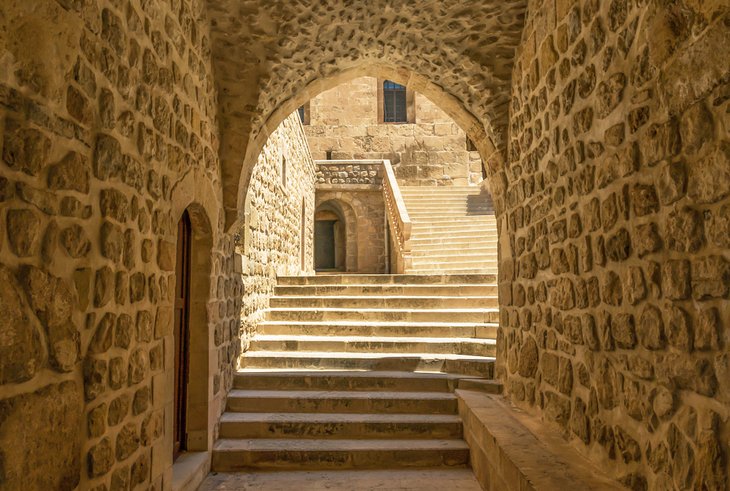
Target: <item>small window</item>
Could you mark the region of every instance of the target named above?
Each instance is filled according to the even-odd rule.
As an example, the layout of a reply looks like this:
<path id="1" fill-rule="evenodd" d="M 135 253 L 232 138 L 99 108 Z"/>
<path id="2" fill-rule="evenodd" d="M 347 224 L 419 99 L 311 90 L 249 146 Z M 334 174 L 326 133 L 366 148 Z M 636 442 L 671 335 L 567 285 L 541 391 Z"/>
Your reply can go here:
<path id="1" fill-rule="evenodd" d="M 383 121 L 387 123 L 408 123 L 407 110 L 406 87 L 391 81 L 387 80 L 383 82 Z"/>
<path id="2" fill-rule="evenodd" d="M 309 101 L 298 108 L 297 110 L 300 120 L 303 125 L 309 125 L 310 123 L 310 116 Z"/>

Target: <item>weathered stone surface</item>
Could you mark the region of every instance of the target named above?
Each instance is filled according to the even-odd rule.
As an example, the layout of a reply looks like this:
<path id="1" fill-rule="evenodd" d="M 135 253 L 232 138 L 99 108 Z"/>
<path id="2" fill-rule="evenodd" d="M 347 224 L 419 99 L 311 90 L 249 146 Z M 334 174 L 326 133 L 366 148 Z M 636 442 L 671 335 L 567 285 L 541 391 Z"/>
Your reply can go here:
<path id="1" fill-rule="evenodd" d="M 87 455 L 87 469 L 89 476 L 94 477 L 102 476 L 111 470 L 114 463 L 114 456 L 109 438 L 105 437 L 96 445 L 90 449 Z"/>
<path id="2" fill-rule="evenodd" d="M 688 261 L 684 260 L 671 260 L 665 262 L 662 266 L 662 290 L 666 298 L 677 300 L 688 299 L 691 291 L 690 274 L 690 265 Z"/>
<path id="3" fill-rule="evenodd" d="M 149 364 L 147 353 L 142 349 L 136 349 L 129 357 L 128 380 L 130 385 L 138 384 L 144 380 L 148 372 Z"/>
<path id="4" fill-rule="evenodd" d="M 37 214 L 33 211 L 29 209 L 12 209 L 7 212 L 7 226 L 8 242 L 14 254 L 20 257 L 26 257 L 34 255 L 37 251 L 39 243 L 41 230 L 41 222 Z"/>
<path id="5" fill-rule="evenodd" d="M 650 350 L 659 350 L 664 348 L 666 342 L 664 332 L 664 325 L 661 311 L 655 306 L 648 304 L 643 308 L 639 322 L 638 336 L 640 344 L 644 347 Z"/>
<path id="6" fill-rule="evenodd" d="M 111 188 L 102 190 L 100 196 L 100 208 L 103 216 L 112 218 L 118 222 L 123 223 L 127 222 L 128 212 L 128 200 L 126 196 L 116 189 Z"/>
<path id="7" fill-rule="evenodd" d="M 90 165 L 88 159 L 84 156 L 76 152 L 69 152 L 56 164 L 52 165 L 49 169 L 48 176 L 48 188 L 54 190 L 73 190 L 82 193 L 89 193 Z"/>
<path id="8" fill-rule="evenodd" d="M 692 295 L 695 299 L 718 298 L 722 298 L 726 297 L 730 291 L 730 263 L 723 256 L 707 256 L 694 259 L 691 264 L 691 281 Z"/>
<path id="9" fill-rule="evenodd" d="M 0 333 L 4 334 L 0 338 L 0 384 L 18 383 L 31 379 L 42 367 L 45 357 L 41 342 L 39 327 L 26 301 L 21 288 L 11 270 L 0 264 Z"/>
<path id="10" fill-rule="evenodd" d="M 80 390 L 75 382 L 66 382 L 47 386 L 34 392 L 0 400 L 0 458 L 0 471 L 4 490 L 50 489 L 71 491 L 78 486 L 81 474 L 81 433 L 83 401 Z"/>
<path id="11" fill-rule="evenodd" d="M 520 351 L 518 371 L 523 377 L 532 377 L 536 373 L 538 365 L 538 351 L 536 341 L 530 336 L 526 336 Z"/>
<path id="12" fill-rule="evenodd" d="M 176 244 L 165 240 L 159 240 L 157 249 L 158 253 L 157 258 L 158 264 L 163 271 L 172 271 L 175 269 L 176 251 Z"/>
<path id="13" fill-rule="evenodd" d="M 17 122 L 13 121 L 7 121 L 5 128 L 5 132 L 3 146 L 3 160 L 11 169 L 19 170 L 31 175 L 36 175 L 46 166 L 49 153 L 51 149 L 51 141 L 46 135 L 34 128 L 25 128 L 19 127 Z"/>

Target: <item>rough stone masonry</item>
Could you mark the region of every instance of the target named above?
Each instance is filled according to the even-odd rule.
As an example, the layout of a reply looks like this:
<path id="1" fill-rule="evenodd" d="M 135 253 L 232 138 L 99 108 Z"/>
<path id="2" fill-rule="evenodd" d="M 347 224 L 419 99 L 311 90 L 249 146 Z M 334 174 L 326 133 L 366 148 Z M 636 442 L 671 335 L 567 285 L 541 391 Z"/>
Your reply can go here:
<path id="1" fill-rule="evenodd" d="M 233 228 L 245 216 L 244 202 L 260 151 L 281 122 L 303 102 L 342 82 L 366 75 L 401 82 L 429 97 L 463 128 L 485 160 L 499 224 L 501 321 L 497 359 L 509 399 L 533 416 L 558 428 L 593 462 L 632 489 L 727 489 L 730 430 L 730 162 L 730 69 L 726 54 L 730 39 L 730 10 L 725 0 L 494 0 L 393 2 L 389 0 L 298 2 L 272 0 L 5 0 L 0 5 L 0 481 L 2 489 L 170 489 L 172 480 L 172 330 L 176 224 L 186 208 L 192 215 L 196 269 L 199 350 L 207 362 L 199 377 L 193 448 L 209 452 L 239 352 L 243 281 L 235 266 Z"/>

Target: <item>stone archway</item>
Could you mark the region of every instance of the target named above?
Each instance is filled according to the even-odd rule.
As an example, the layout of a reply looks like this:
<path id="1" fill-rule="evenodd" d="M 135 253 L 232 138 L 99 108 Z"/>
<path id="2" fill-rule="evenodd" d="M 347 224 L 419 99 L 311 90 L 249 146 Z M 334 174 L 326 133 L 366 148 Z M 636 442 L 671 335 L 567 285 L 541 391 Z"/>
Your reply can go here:
<path id="1" fill-rule="evenodd" d="M 352 6 L 343 0 L 335 0 L 314 5 L 254 0 L 208 0 L 208 12 L 212 21 L 211 42 L 220 101 L 221 157 L 226 225 L 230 229 L 237 220 L 253 165 L 268 136 L 288 114 L 315 95 L 350 79 L 366 75 L 387 78 L 420 92 L 437 104 L 464 129 L 479 151 L 491 175 L 502 168 L 506 151 L 506 136 L 513 51 L 519 43 L 527 1 L 522 0 L 473 2 L 448 5 L 442 2 L 424 4 L 375 1 Z M 255 60 L 256 69 L 251 69 L 251 60 Z M 484 33 L 495 33 L 486 39 Z"/>
<path id="2" fill-rule="evenodd" d="M 342 201 L 335 199 L 329 199 L 317 205 L 315 213 L 315 222 L 318 220 L 318 216 L 325 220 L 329 220 L 334 219 L 341 223 L 335 224 L 334 235 L 334 251 L 335 260 L 333 269 L 349 272 L 354 272 L 358 271 L 358 222 L 356 214 L 351 205 Z"/>
<path id="3" fill-rule="evenodd" d="M 179 221 L 185 212 L 188 215 L 191 227 L 189 261 L 190 261 L 188 320 L 189 331 L 188 336 L 188 373 L 186 402 L 187 407 L 185 425 L 186 441 L 183 449 L 189 452 L 206 452 L 211 449 L 213 438 L 211 425 L 209 419 L 209 407 L 212 396 L 212 384 L 209 364 L 212 340 L 209 327 L 208 304 L 210 295 L 212 266 L 213 234 L 211 223 L 203 206 L 192 203 L 175 217 Z M 166 432 L 172 433 L 172 421 L 166 421 Z M 171 361 L 166 366 L 166 370 L 172 370 Z M 166 387 L 166 391 L 172 392 L 173 387 Z"/>

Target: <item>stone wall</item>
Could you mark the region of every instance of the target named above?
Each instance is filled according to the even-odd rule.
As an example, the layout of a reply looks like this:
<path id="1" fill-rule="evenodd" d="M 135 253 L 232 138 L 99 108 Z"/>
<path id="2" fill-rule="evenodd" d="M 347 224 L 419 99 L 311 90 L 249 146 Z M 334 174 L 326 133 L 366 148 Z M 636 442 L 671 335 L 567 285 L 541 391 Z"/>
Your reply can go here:
<path id="1" fill-rule="evenodd" d="M 189 204 L 194 228 L 193 255 L 197 293 L 193 306 L 191 332 L 196 344 L 193 367 L 205 362 L 204 368 L 191 374 L 195 385 L 189 424 L 189 448 L 209 450 L 239 347 L 240 277 L 233 276 L 233 239 L 224 233 L 216 116 L 216 95 L 211 75 L 210 44 L 201 0 L 69 0 L 43 1 L 7 0 L 0 5 L 0 367 L 0 487 L 5 490 L 170 488 L 172 475 L 173 347 L 172 328 L 177 222 Z"/>
<path id="2" fill-rule="evenodd" d="M 506 208 L 500 219 L 501 235 L 499 373 L 513 402 L 564 430 L 568 438 L 603 469 L 632 489 L 727 489 L 730 400 L 730 311 L 728 300 L 730 289 L 730 69 L 725 48 L 730 42 L 730 19 L 726 2 L 599 0 L 532 0 L 513 76 L 508 171 L 493 180 L 500 207 Z"/>
<path id="3" fill-rule="evenodd" d="M 236 249 L 240 257 L 244 289 L 243 294 L 242 319 L 243 327 L 242 338 L 244 349 L 267 305 L 276 283 L 277 276 L 288 275 L 313 274 L 313 248 L 315 196 L 315 168 L 298 114 L 294 113 L 273 132 L 263 150 L 253 171 L 246 199 L 244 224 L 238 232 Z"/>
<path id="4" fill-rule="evenodd" d="M 334 160 L 369 159 L 390 159 L 397 177 L 403 185 L 442 185 L 478 183 L 482 180 L 481 160 L 477 151 L 468 151 L 465 132 L 440 109 L 420 93 L 416 92 L 414 102 L 415 124 L 392 124 L 378 122 L 378 79 L 371 77 L 361 77 L 324 92 L 309 101 L 309 124 L 304 127 L 315 159 L 325 159 L 329 150 Z"/>

